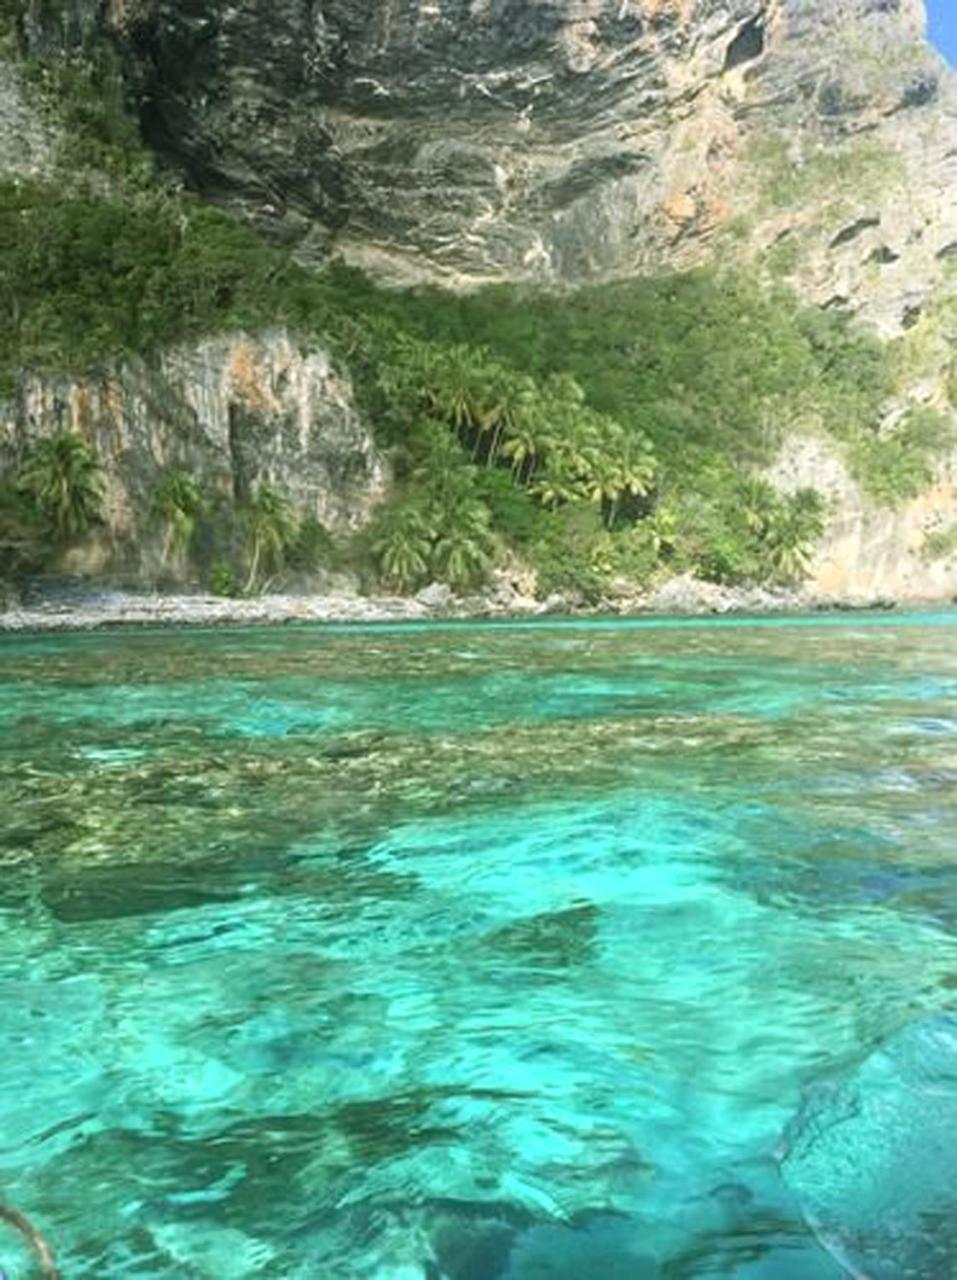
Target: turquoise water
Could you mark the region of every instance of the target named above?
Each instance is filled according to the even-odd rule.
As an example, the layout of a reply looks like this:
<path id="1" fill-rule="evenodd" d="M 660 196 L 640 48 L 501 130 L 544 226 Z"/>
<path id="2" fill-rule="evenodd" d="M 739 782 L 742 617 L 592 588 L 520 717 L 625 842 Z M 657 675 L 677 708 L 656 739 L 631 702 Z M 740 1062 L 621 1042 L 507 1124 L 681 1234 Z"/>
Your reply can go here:
<path id="1" fill-rule="evenodd" d="M 428 1280 L 840 1280 L 946 1280 L 957 1268 L 957 615 L 768 622 L 300 629 L 14 638 L 0 641 L 0 1196 L 45 1231 L 69 1280 L 131 1277 Z M 0 1224 L 0 1265 L 15 1280 L 33 1275 L 19 1241 Z"/>

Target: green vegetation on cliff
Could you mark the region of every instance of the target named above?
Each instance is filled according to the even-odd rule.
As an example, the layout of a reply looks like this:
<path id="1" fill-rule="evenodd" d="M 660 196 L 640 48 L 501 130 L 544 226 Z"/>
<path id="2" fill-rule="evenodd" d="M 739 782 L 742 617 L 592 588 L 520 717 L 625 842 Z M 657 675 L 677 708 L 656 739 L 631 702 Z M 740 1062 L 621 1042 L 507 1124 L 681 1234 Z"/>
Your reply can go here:
<path id="1" fill-rule="evenodd" d="M 659 571 L 690 571 L 723 583 L 798 580 L 822 524 L 822 505 L 811 493 L 785 499 L 754 477 L 790 430 L 823 430 L 843 442 L 850 464 L 875 495 L 890 504 L 920 488 L 945 437 L 944 424 L 922 411 L 885 439 L 876 430 L 894 379 L 881 344 L 843 318 L 800 306 L 791 295 L 725 272 L 671 275 L 561 293 L 500 286 L 461 296 L 436 290 L 386 291 L 341 266 L 311 274 L 227 215 L 158 183 L 129 116 L 121 68 L 109 43 L 76 37 L 63 53 L 25 63 L 35 89 L 56 115 L 63 139 L 57 180 L 0 182 L 0 388 L 10 394 L 25 374 L 81 371 L 211 332 L 285 325 L 307 342 L 326 344 L 351 374 L 362 406 L 392 460 L 397 483 L 393 499 L 351 549 L 335 547 L 321 528 L 295 530 L 280 494 L 256 494 L 236 519 L 240 563 L 217 566 L 218 579 L 255 587 L 264 574 L 346 560 L 368 577 L 406 591 L 438 578 L 465 590 L 511 549 L 537 569 L 541 590 L 572 588 L 593 599 L 617 576 L 642 582 Z M 201 527 L 221 518 L 188 476 L 168 476 L 158 482 L 151 516 L 163 529 L 163 560 L 190 558 Z M 27 525 L 33 539 L 49 522 L 8 479 L 3 527 L 20 546 Z"/>
<path id="2" fill-rule="evenodd" d="M 326 345 L 349 375 L 397 480 L 391 502 L 350 546 L 337 546 L 314 520 L 295 527 L 283 495 L 262 489 L 229 515 L 233 561 L 206 567 L 222 589 L 253 588 L 271 574 L 345 562 L 368 578 L 406 591 L 437 578 L 466 590 L 512 551 L 536 568 L 541 590 L 572 588 L 594 599 L 618 576 L 636 581 L 687 570 L 722 583 L 795 582 L 822 527 L 823 505 L 811 491 L 785 498 L 757 477 L 787 434 L 811 430 L 832 436 L 866 489 L 887 505 L 909 497 L 929 481 L 934 457 L 950 441 L 948 420 L 926 409 L 913 411 L 889 434 L 878 430 L 903 364 L 918 361 L 927 323 L 890 350 L 843 316 L 803 306 L 788 292 L 727 271 L 673 274 L 561 293 L 502 286 L 462 296 L 434 289 L 387 291 L 340 265 L 312 274 L 223 213 L 165 185 L 141 144 L 119 46 L 62 0 L 0 0 L 0 34 L 58 129 L 55 174 L 43 180 L 0 181 L 0 395 L 11 394 L 28 374 L 82 372 L 212 332 L 286 326 L 304 342 Z M 755 155 L 767 203 L 786 206 L 807 192 L 873 189 L 897 177 L 892 158 L 867 138 L 793 158 L 781 134 L 767 136 Z M 224 510 L 208 502 L 194 476 L 171 472 L 156 482 L 150 516 L 161 533 L 163 562 L 188 561 Z M 30 492 L 7 476 L 0 526 L 19 546 L 53 528 Z M 799 246 L 784 241 L 776 268 L 783 275 Z"/>
<path id="3" fill-rule="evenodd" d="M 92 450 L 78 436 L 64 433 L 41 441 L 28 451 L 13 474 L 0 476 L 0 590 L 9 577 L 43 568 L 50 556 L 101 520 L 103 500 L 103 478 Z"/>
<path id="4" fill-rule="evenodd" d="M 885 441 L 876 432 L 881 403 L 893 388 L 882 346 L 844 319 L 801 306 L 784 290 L 770 293 L 740 277 L 703 272 L 646 279 L 558 294 L 506 286 L 460 296 L 435 290 L 386 291 L 342 266 L 311 274 L 222 213 L 186 196 L 154 190 L 111 196 L 11 180 L 0 185 L 0 374 L 9 393 L 25 372 L 78 370 L 212 331 L 285 325 L 305 340 L 326 343 L 352 375 L 363 407 L 392 458 L 398 483 L 395 499 L 354 552 L 361 566 L 405 590 L 437 577 L 463 587 L 477 580 L 508 546 L 536 567 L 545 586 L 571 586 L 594 599 L 615 576 L 644 580 L 660 566 L 729 583 L 794 580 L 821 526 L 821 507 L 803 495 L 788 501 L 752 479 L 788 431 L 817 428 L 845 442 L 849 459 L 878 495 L 891 502 L 922 481 L 943 429 L 926 414 L 910 417 L 900 432 Z M 284 559 L 293 535 L 280 540 Z"/>

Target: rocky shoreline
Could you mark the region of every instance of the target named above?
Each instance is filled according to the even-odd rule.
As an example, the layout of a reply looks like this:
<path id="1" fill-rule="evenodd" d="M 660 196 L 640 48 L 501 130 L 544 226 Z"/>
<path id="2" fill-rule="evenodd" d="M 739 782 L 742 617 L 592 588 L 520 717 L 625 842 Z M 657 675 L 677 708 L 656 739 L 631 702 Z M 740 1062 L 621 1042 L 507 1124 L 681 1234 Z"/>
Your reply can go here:
<path id="1" fill-rule="evenodd" d="M 363 595 L 352 589 L 337 589 L 318 594 L 270 594 L 248 599 L 223 598 L 199 593 L 149 593 L 76 586 L 45 591 L 0 613 L 0 633 L 89 631 L 107 628 L 266 626 L 305 623 L 389 623 L 438 620 L 527 619 L 542 617 L 715 616 L 733 614 L 767 614 L 894 609 L 899 602 L 887 599 L 826 599 L 801 590 L 771 591 L 761 588 L 723 587 L 684 575 L 649 593 L 630 592 L 589 605 L 557 594 L 542 602 L 500 583 L 480 595 L 458 596 L 441 584 L 433 584 L 413 596 Z"/>

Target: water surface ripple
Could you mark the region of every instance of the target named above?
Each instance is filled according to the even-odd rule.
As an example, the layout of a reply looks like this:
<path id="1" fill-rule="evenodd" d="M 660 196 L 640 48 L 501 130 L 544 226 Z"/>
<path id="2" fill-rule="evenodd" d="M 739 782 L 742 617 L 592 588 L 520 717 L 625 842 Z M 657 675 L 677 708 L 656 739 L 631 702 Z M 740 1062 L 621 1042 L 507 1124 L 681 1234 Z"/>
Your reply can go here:
<path id="1" fill-rule="evenodd" d="M 43 1227 L 69 1280 L 139 1278 L 305 1280 L 836 1280 L 845 1273 L 885 1280 L 944 1280 L 957 1269 L 957 677 L 957 616 L 916 616 L 752 623 L 330 628 L 6 638 L 0 642 L 0 1197 Z M 30 1275 L 18 1241 L 0 1225 L 0 1265 L 16 1280 Z"/>

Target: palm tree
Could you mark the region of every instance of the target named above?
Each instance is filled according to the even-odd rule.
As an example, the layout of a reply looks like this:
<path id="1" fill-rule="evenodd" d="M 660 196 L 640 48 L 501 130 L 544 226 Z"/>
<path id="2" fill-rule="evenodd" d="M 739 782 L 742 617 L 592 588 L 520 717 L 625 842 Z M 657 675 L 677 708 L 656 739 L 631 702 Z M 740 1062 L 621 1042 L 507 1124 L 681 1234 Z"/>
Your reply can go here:
<path id="1" fill-rule="evenodd" d="M 646 497 L 652 490 L 655 483 L 657 468 L 651 442 L 642 432 L 626 434 L 618 459 L 618 464 L 621 474 L 623 493 L 627 493 L 636 498 Z"/>
<path id="2" fill-rule="evenodd" d="M 489 424 L 493 434 L 486 462 L 487 467 L 491 468 L 495 463 L 503 439 L 519 428 L 535 410 L 538 397 L 534 380 L 525 375 L 513 375 L 502 370 L 493 381 L 492 396 L 495 405 Z"/>
<path id="3" fill-rule="evenodd" d="M 774 581 L 784 584 L 790 584 L 803 579 L 806 575 L 810 561 L 811 550 L 808 544 L 796 538 L 791 520 L 786 515 L 773 518 L 769 524 L 765 539 L 769 577 Z"/>
<path id="4" fill-rule="evenodd" d="M 164 563 L 168 562 L 174 550 L 183 551 L 189 546 L 195 532 L 197 524 L 206 507 L 206 499 L 198 479 L 192 474 L 182 469 L 171 469 L 164 474 L 154 490 L 151 508 L 152 516 L 164 526 L 164 540 L 162 554 Z"/>
<path id="5" fill-rule="evenodd" d="M 822 532 L 824 505 L 820 496 L 815 490 L 803 489 L 783 502 L 778 499 L 766 518 L 761 541 L 766 555 L 770 578 L 778 582 L 787 584 L 802 580 L 808 573 L 814 544 Z"/>
<path id="6" fill-rule="evenodd" d="M 103 499 L 102 474 L 91 449 L 80 436 L 67 432 L 42 441 L 35 446 L 19 473 L 17 487 L 61 540 L 81 534 L 101 517 Z"/>
<path id="7" fill-rule="evenodd" d="M 430 371 L 431 380 L 426 389 L 426 399 L 431 410 L 461 431 L 475 425 L 482 409 L 482 391 L 485 373 L 480 353 L 464 345 L 459 345 L 449 349 Z"/>
<path id="8" fill-rule="evenodd" d="M 615 457 L 600 455 L 587 458 L 587 466 L 583 472 L 582 482 L 585 493 L 594 504 L 605 508 L 607 528 L 611 528 L 624 487 L 623 473 Z"/>
<path id="9" fill-rule="evenodd" d="M 453 500 L 461 486 L 471 486 L 474 469 L 466 460 L 466 456 L 457 438 L 443 422 L 432 419 L 425 419 L 417 426 L 417 438 L 420 443 L 420 461 L 412 473 L 412 478 L 418 490 L 444 505 Z"/>
<path id="10" fill-rule="evenodd" d="M 647 531 L 652 549 L 656 558 L 669 557 L 675 550 L 677 535 L 677 518 L 672 509 L 666 506 L 659 506 L 651 516 L 641 526 Z"/>
<path id="11" fill-rule="evenodd" d="M 551 375 L 545 383 L 545 396 L 553 406 L 560 405 L 570 409 L 581 408 L 585 405 L 585 393 L 578 381 L 570 373 L 565 372 Z"/>
<path id="12" fill-rule="evenodd" d="M 383 578 L 401 591 L 411 588 L 427 577 L 434 533 L 424 512 L 414 506 L 406 506 L 391 514 L 372 543 L 372 550 L 378 562 Z"/>
<path id="13" fill-rule="evenodd" d="M 551 459 L 547 469 L 531 487 L 532 494 L 547 508 L 555 508 L 569 502 L 580 500 L 584 495 L 579 477 L 566 460 L 559 455 Z"/>
<path id="14" fill-rule="evenodd" d="M 517 481 L 526 477 L 534 464 L 540 448 L 540 432 L 535 422 L 528 416 L 523 415 L 517 425 L 509 430 L 505 442 L 501 448 L 502 455 L 510 461 L 513 475 Z"/>
<path id="15" fill-rule="evenodd" d="M 747 528 L 756 538 L 761 538 L 766 534 L 773 511 L 777 502 L 777 496 L 768 482 L 752 477 L 741 486 L 741 508 Z"/>
<path id="16" fill-rule="evenodd" d="M 491 550 L 490 520 L 488 510 L 480 503 L 472 501 L 466 504 L 455 513 L 454 520 L 448 524 L 435 545 L 432 561 L 438 576 L 454 588 L 466 587 L 480 578 L 488 567 Z"/>
<path id="17" fill-rule="evenodd" d="M 268 485 L 261 485 L 240 512 L 244 528 L 246 548 L 250 566 L 245 592 L 251 592 L 262 564 L 268 565 L 276 571 L 280 570 L 285 562 L 286 555 L 295 538 L 295 523 L 290 505 L 286 497 Z"/>
<path id="18" fill-rule="evenodd" d="M 482 544 L 462 530 L 450 530 L 436 545 L 433 561 L 439 578 L 453 588 L 463 588 L 475 582 L 484 572 L 488 564 L 488 557 Z"/>

